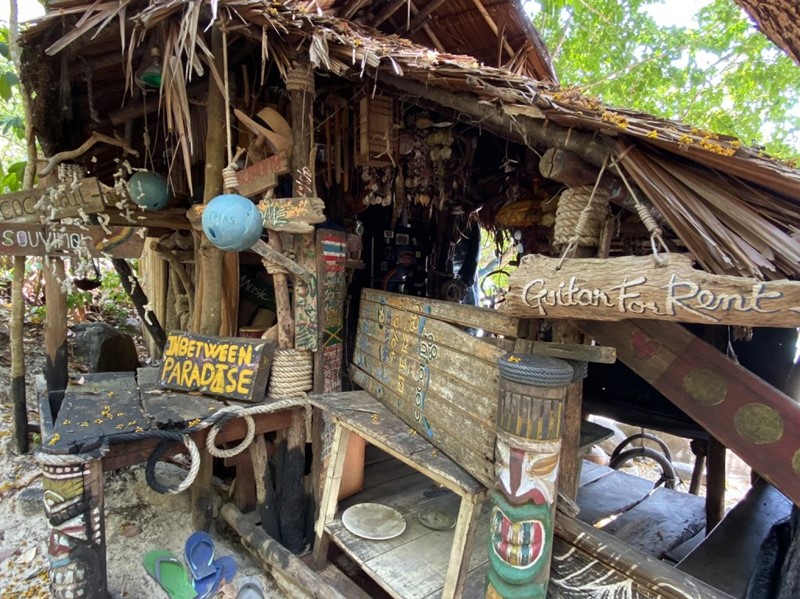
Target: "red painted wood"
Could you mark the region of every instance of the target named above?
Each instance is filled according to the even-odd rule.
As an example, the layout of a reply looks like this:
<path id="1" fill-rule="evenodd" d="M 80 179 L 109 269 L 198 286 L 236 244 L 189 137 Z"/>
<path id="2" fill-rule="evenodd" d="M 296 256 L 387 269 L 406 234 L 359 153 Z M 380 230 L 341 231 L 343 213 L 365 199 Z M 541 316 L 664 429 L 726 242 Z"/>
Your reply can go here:
<path id="1" fill-rule="evenodd" d="M 677 324 L 654 321 L 629 321 L 614 323 L 581 321 L 579 326 L 601 344 L 616 346 L 620 360 L 635 371 L 752 467 L 796 503 L 800 505 L 800 474 L 795 468 L 795 462 L 800 468 L 800 405 Z M 761 432 L 759 442 L 753 442 L 754 434 L 742 434 L 745 428 L 752 428 L 756 419 L 752 411 L 758 411 L 769 416 L 765 421 L 782 423 L 782 432 L 772 435 Z M 698 386 L 698 380 L 712 381 L 711 385 Z M 697 392 L 700 386 L 706 389 L 705 395 Z M 706 399 L 698 401 L 698 394 Z M 709 387 L 717 391 L 708 392 Z"/>

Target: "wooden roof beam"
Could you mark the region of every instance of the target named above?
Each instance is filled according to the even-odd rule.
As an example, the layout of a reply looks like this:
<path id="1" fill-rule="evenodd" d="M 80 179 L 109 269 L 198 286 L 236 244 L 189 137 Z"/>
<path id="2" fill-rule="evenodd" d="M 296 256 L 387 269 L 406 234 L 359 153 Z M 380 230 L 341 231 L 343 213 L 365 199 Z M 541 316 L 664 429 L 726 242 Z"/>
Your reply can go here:
<path id="1" fill-rule="evenodd" d="M 425 25 L 429 17 L 433 12 L 448 0 L 430 0 L 426 6 L 419 11 L 410 24 L 404 29 L 412 34 L 415 33 Z"/>
<path id="2" fill-rule="evenodd" d="M 515 52 L 506 38 L 505 35 L 501 35 L 497 24 L 486 9 L 481 0 L 473 0 L 473 3 L 491 30 L 502 44 L 503 48 L 510 58 L 514 58 L 516 53 Z"/>
<path id="3" fill-rule="evenodd" d="M 339 17 L 344 19 L 349 20 L 363 7 L 371 3 L 372 0 L 350 0 L 339 12 Z"/>
<path id="4" fill-rule="evenodd" d="M 396 13 L 402 6 L 408 2 L 408 0 L 390 0 L 386 7 L 380 12 L 370 24 L 373 27 L 377 28 L 384 22 Z"/>
<path id="5" fill-rule="evenodd" d="M 429 25 L 427 23 L 422 26 L 422 31 L 426 34 L 436 50 L 442 53 L 446 53 L 445 47 Z M 403 0 L 407 1 L 412 15 L 418 14 L 419 10 L 416 6 L 413 0 Z M 396 31 L 401 29 L 397 26 L 393 18 L 390 23 Z"/>

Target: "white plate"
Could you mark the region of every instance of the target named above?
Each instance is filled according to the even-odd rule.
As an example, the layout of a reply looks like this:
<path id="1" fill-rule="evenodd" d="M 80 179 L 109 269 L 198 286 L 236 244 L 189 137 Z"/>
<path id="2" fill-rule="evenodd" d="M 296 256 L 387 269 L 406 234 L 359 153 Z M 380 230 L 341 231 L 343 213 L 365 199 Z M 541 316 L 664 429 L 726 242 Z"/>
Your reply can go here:
<path id="1" fill-rule="evenodd" d="M 360 537 L 372 540 L 387 540 L 398 536 L 406 529 L 406 521 L 400 512 L 388 506 L 375 503 L 363 503 L 349 507 L 342 515 L 342 523 L 350 532 Z"/>

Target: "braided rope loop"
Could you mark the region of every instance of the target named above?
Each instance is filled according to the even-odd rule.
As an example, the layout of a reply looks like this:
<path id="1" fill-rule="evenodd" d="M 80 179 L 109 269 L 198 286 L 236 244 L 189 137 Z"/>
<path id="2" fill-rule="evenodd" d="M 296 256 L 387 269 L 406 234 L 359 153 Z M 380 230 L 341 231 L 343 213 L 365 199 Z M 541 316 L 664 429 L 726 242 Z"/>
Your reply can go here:
<path id="1" fill-rule="evenodd" d="M 286 349 L 276 349 L 273 358 L 273 362 L 270 376 L 269 397 L 276 399 L 284 399 L 303 395 L 307 391 L 311 390 L 313 386 L 313 359 L 310 351 L 288 348 Z"/>
<path id="2" fill-rule="evenodd" d="M 255 423 L 253 417 L 246 413 L 243 417 L 247 427 L 247 431 L 245 436 L 241 443 L 230 449 L 221 449 L 215 445 L 215 441 L 218 433 L 224 426 L 226 422 L 221 421 L 212 426 L 206 440 L 206 448 L 212 456 L 220 458 L 229 458 L 237 455 L 247 449 L 254 439 L 255 433 Z"/>

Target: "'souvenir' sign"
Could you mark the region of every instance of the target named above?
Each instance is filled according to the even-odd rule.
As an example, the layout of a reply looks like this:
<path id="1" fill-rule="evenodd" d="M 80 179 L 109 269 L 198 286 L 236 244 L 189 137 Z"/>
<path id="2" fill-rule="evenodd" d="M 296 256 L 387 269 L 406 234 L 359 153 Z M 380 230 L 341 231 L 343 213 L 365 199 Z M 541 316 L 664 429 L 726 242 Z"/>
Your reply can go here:
<path id="1" fill-rule="evenodd" d="M 206 394 L 246 401 L 260 401 L 264 399 L 273 345 L 262 341 L 238 338 L 205 336 L 197 334 L 172 332 L 168 336 L 159 382 L 161 387 L 184 391 L 198 391 Z"/>
<path id="2" fill-rule="evenodd" d="M 566 259 L 559 270 L 559 259 L 535 255 L 525 256 L 516 272 L 510 278 L 510 288 L 504 303 L 504 312 L 516 316 L 530 318 L 570 318 L 588 320 L 652 319 L 685 322 L 753 326 L 800 327 L 800 281 L 761 281 L 750 278 L 710 274 L 693 268 L 691 257 L 681 254 L 666 254 L 667 263 L 659 267 L 652 256 L 633 256 L 603 259 Z"/>

